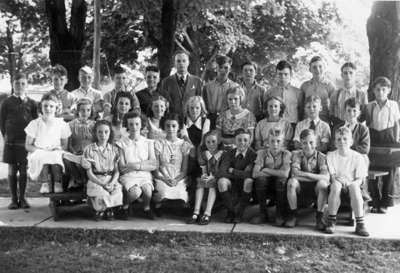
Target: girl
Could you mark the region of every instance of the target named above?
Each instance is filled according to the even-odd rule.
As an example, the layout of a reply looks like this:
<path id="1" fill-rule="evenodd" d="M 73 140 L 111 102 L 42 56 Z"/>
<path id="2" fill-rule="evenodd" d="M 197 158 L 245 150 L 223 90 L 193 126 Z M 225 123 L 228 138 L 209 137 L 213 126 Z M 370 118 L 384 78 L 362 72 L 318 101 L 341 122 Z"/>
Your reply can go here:
<path id="1" fill-rule="evenodd" d="M 285 106 L 283 102 L 279 97 L 272 96 L 267 98 L 264 104 L 266 107 L 266 118 L 262 119 L 257 125 L 255 131 L 255 147 L 257 151 L 264 148 L 268 148 L 269 138 L 269 130 L 273 128 L 281 130 L 284 134 L 284 147 L 287 148 L 289 143 L 293 136 L 293 129 L 291 125 L 287 120 L 283 119 L 283 115 L 285 111 Z"/>
<path id="2" fill-rule="evenodd" d="M 156 96 L 152 98 L 151 106 L 150 110 L 148 114 L 148 121 L 147 126 L 149 131 L 148 136 L 149 139 L 153 139 L 157 140 L 160 139 L 164 139 L 166 135 L 164 131 L 162 129 L 160 125 L 160 122 L 163 117 L 168 111 L 169 104 L 167 100 L 162 96 Z"/>
<path id="3" fill-rule="evenodd" d="M 197 188 L 196 193 L 195 206 L 193 214 L 191 218 L 189 219 L 188 224 L 192 224 L 197 222 L 201 225 L 207 225 L 210 221 L 211 213 L 216 197 L 216 177 L 218 170 L 218 168 L 223 151 L 216 131 L 212 131 L 206 133 L 204 137 L 204 144 L 198 158 L 199 163 L 201 167 L 202 173 L 201 177 L 197 178 Z M 202 202 L 204 190 L 208 188 L 209 190 L 206 210 L 201 218 L 199 216 L 200 211 L 200 207 Z"/>
<path id="4" fill-rule="evenodd" d="M 72 133 L 67 123 L 64 122 L 62 118 L 56 118 L 55 114 L 60 103 L 57 97 L 53 94 L 47 94 L 42 97 L 41 102 L 42 115 L 38 118 L 31 121 L 25 129 L 27 135 L 25 147 L 29 153 L 28 158 L 28 175 L 32 180 L 36 180 L 42 172 L 43 182 L 41 186 L 40 193 L 59 192 L 63 192 L 62 181 L 62 173 L 64 166 L 62 158 L 63 154 L 63 150 L 67 150 L 67 144 L 68 138 Z"/>
<path id="5" fill-rule="evenodd" d="M 118 148 L 112 144 L 113 142 L 113 135 L 111 123 L 105 120 L 100 120 L 95 123 L 93 131 L 94 131 L 94 142 L 86 147 L 83 152 L 82 165 L 86 170 L 89 179 L 87 185 L 87 193 L 89 200 L 89 202 L 95 211 L 95 220 L 98 221 L 104 217 L 109 220 L 112 220 L 114 216 L 112 208 L 118 206 L 122 205 L 122 191 L 121 186 L 118 182 L 119 174 L 118 168 L 119 154 Z"/>
<path id="6" fill-rule="evenodd" d="M 144 204 L 144 210 L 146 217 L 153 220 L 154 218 L 153 214 L 150 208 L 150 202 L 152 197 L 152 193 L 154 189 L 153 185 L 151 171 L 157 170 L 157 162 L 154 150 L 154 142 L 140 135 L 142 125 L 140 115 L 134 112 L 132 112 L 125 115 L 129 132 L 129 137 L 123 138 L 116 143 L 121 149 L 121 158 L 119 165 L 121 175 L 120 178 L 120 182 L 126 191 L 127 199 L 124 203 L 123 210 L 123 218 L 127 220 L 129 204 L 142 197 Z"/>
<path id="7" fill-rule="evenodd" d="M 87 98 L 81 98 L 77 103 L 77 118 L 68 123 L 72 133 L 68 141 L 68 151 L 74 155 L 76 155 L 77 162 L 72 162 L 69 160 L 64 160 L 66 167 L 67 171 L 66 173 L 70 175 L 69 180 L 68 188 L 71 189 L 78 188 L 83 185 L 84 185 L 87 179 L 85 170 L 84 170 L 79 162 L 81 161 L 81 156 L 85 147 L 92 143 L 93 137 L 93 129 L 95 122 L 89 119 L 93 112 L 93 108 L 91 100 Z"/>
<path id="8" fill-rule="evenodd" d="M 126 125 L 124 121 L 124 115 L 133 110 L 132 107 L 134 102 L 134 98 L 132 96 L 129 92 L 118 92 L 116 96 L 115 103 L 111 109 L 112 114 L 104 119 L 111 122 L 114 136 L 114 141 L 120 140 L 122 136 L 127 137 L 128 133 L 126 130 Z"/>
<path id="9" fill-rule="evenodd" d="M 242 108 L 241 103 L 244 98 L 244 92 L 241 87 L 237 86 L 232 88 L 227 91 L 227 98 L 229 109 L 221 113 L 221 115 L 217 117 L 216 126 L 217 130 L 220 134 L 222 143 L 227 147 L 234 148 L 234 139 L 235 141 L 234 133 L 237 129 L 241 128 L 250 131 L 251 135 L 251 139 L 253 139 L 255 125 L 256 121 L 254 116 L 249 110 Z"/>
<path id="10" fill-rule="evenodd" d="M 179 115 L 173 113 L 165 115 L 161 123 L 166 133 L 166 138 L 155 141 L 155 152 L 159 163 L 159 167 L 155 174 L 155 189 L 154 200 L 156 204 L 156 214 L 160 213 L 159 209 L 163 200 L 181 200 L 186 203 L 188 200 L 188 194 L 186 190 L 186 181 L 188 162 L 189 153 L 192 146 L 190 143 L 182 139 L 178 138 L 177 134 L 181 126 Z"/>

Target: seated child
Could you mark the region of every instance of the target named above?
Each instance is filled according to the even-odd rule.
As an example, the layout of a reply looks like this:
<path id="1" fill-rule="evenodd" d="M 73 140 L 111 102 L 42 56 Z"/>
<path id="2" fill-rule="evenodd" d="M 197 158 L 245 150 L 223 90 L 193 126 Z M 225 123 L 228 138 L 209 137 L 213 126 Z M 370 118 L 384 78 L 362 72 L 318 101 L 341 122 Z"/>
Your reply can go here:
<path id="1" fill-rule="evenodd" d="M 107 220 L 111 220 L 115 217 L 112 208 L 122 205 L 122 200 L 123 198 L 121 186 L 118 182 L 119 174 L 118 167 L 118 163 L 120 159 L 120 154 L 118 148 L 112 144 L 113 142 L 113 137 L 111 125 L 108 121 L 100 120 L 96 122 L 93 130 L 94 134 L 94 142 L 86 147 L 83 153 L 82 166 L 86 169 L 88 178 L 87 189 L 88 200 L 95 213 L 95 220 L 99 222 L 104 216 Z"/>
<path id="2" fill-rule="evenodd" d="M 258 122 L 255 131 L 255 147 L 257 151 L 264 148 L 268 148 L 269 142 L 269 132 L 271 128 L 280 129 L 284 134 L 284 147 L 287 148 L 289 143 L 293 136 L 293 128 L 289 122 L 283 118 L 286 106 L 285 106 L 280 98 L 272 96 L 267 98 L 264 104 L 266 108 L 266 118 L 265 118 Z"/>
<path id="3" fill-rule="evenodd" d="M 327 164 L 330 175 L 330 191 L 328 199 L 328 211 L 329 215 L 325 232 L 331 234 L 335 231 L 337 212 L 341 202 L 340 198 L 342 190 L 349 192 L 351 204 L 353 210 L 356 218 L 356 225 L 355 234 L 362 236 L 369 236 L 364 223 L 364 218 L 363 201 L 361 187 L 363 179 L 367 174 L 367 167 L 361 154 L 351 149 L 352 142 L 352 134 L 349 128 L 345 127 L 341 127 L 335 131 L 335 142 L 337 150 L 327 153 Z"/>
<path id="4" fill-rule="evenodd" d="M 41 173 L 44 180 L 40 189 L 40 193 L 45 193 L 54 192 L 58 193 L 63 191 L 62 180 L 62 175 L 64 167 L 62 157 L 64 152 L 67 148 L 68 137 L 71 135 L 71 131 L 67 123 L 64 122 L 62 118 L 56 118 L 55 115 L 60 104 L 58 98 L 52 94 L 44 94 L 41 100 L 41 109 L 42 115 L 38 118 L 31 121 L 25 129 L 27 135 L 25 147 L 28 152 L 28 175 L 32 180 L 36 180 Z M 51 179 L 49 181 L 49 175 L 51 175 Z"/>
<path id="5" fill-rule="evenodd" d="M 0 128 L 4 141 L 3 162 L 8 164 L 8 179 L 11 196 L 11 202 L 8 207 L 10 209 L 16 209 L 21 208 L 26 209 L 30 207 L 30 206 L 25 197 L 25 193 L 27 181 L 27 153 L 24 146 L 25 144 L 26 136 L 24 129 L 32 119 L 37 118 L 37 102 L 26 96 L 27 76 L 22 73 L 18 73 L 13 80 L 13 85 L 14 93 L 5 99 L 1 105 L 0 122 Z M 17 190 L 19 190 L 19 195 L 18 197 Z M 19 172 L 19 177 L 16 176 Z"/>
<path id="6" fill-rule="evenodd" d="M 284 135 L 282 131 L 278 129 L 271 129 L 269 132 L 269 148 L 258 151 L 253 172 L 253 178 L 255 178 L 255 187 L 260 209 L 260 215 L 259 215 L 250 220 L 252 224 L 258 224 L 268 222 L 267 199 L 269 193 L 274 196 L 276 200 L 276 213 L 275 222 L 277 226 L 281 226 L 285 223 L 284 219 L 285 215 L 286 195 L 286 183 L 289 176 L 291 157 L 291 153 L 283 148 L 284 139 Z"/>
<path id="7" fill-rule="evenodd" d="M 193 214 L 192 216 L 188 221 L 189 224 L 197 223 L 201 225 L 207 225 L 210 221 L 211 214 L 212 210 L 216 197 L 216 192 L 217 182 L 216 178 L 218 171 L 223 151 L 222 150 L 222 146 L 219 140 L 218 134 L 215 130 L 206 133 L 204 137 L 204 142 L 198 156 L 199 165 L 200 165 L 202 173 L 200 177 L 197 177 L 197 185 L 195 203 Z M 200 209 L 205 189 L 209 189 L 206 209 L 202 217 L 200 217 Z"/>
<path id="8" fill-rule="evenodd" d="M 329 125 L 324 121 L 319 118 L 319 114 L 321 110 L 321 99 L 317 96 L 308 96 L 305 101 L 305 111 L 307 118 L 299 122 L 296 127 L 294 137 L 293 139 L 294 143 L 295 149 L 301 149 L 300 137 L 300 133 L 305 129 L 310 129 L 314 130 L 317 138 L 317 150 L 323 153 L 326 153 L 328 149 L 331 133 Z"/>
<path id="9" fill-rule="evenodd" d="M 298 207 L 297 196 L 301 194 L 302 198 L 305 199 L 312 197 L 317 196 L 316 228 L 322 231 L 325 227 L 322 221 L 324 207 L 327 202 L 329 179 L 328 169 L 326 163 L 326 156 L 320 152 L 316 150 L 316 140 L 315 131 L 308 129 L 306 129 L 301 132 L 300 137 L 302 150 L 294 151 L 292 153 L 292 170 L 291 177 L 288 181 L 287 188 L 287 195 L 289 206 L 289 217 L 284 226 L 290 228 L 296 226 L 297 222 L 297 209 Z"/>
<path id="10" fill-rule="evenodd" d="M 391 84 L 390 80 L 384 77 L 379 77 L 373 82 L 372 87 L 376 99 L 367 105 L 365 111 L 366 123 L 370 130 L 371 146 L 385 146 L 400 147 L 399 136 L 399 123 L 400 115 L 398 103 L 395 101 L 388 99 L 388 96 L 391 91 Z M 386 154 L 380 155 L 375 153 L 374 156 L 370 158 L 372 166 L 377 165 L 380 169 L 389 171 L 390 175 L 384 176 L 382 188 L 380 194 L 377 183 L 374 183 L 370 189 L 374 205 L 377 209 L 379 213 L 386 213 L 388 207 L 393 206 L 394 180 L 395 167 L 386 167 L 389 166 L 400 166 L 400 157 L 396 155 L 392 156 Z"/>
<path id="11" fill-rule="evenodd" d="M 224 152 L 222 156 L 219 171 L 217 176 L 218 180 L 217 183 L 219 192 L 220 192 L 223 202 L 227 209 L 227 214 L 224 223 L 240 222 L 245 208 L 247 205 L 250 199 L 253 183 L 251 176 L 252 171 L 256 157 L 255 151 L 250 147 L 251 143 L 251 133 L 247 130 L 240 128 L 235 131 L 235 142 L 236 148 Z M 239 196 L 239 203 L 235 212 L 234 205 L 234 197 Z"/>
<path id="12" fill-rule="evenodd" d="M 147 218 L 153 220 L 154 216 L 150 206 L 150 202 L 152 197 L 152 193 L 154 189 L 151 171 L 157 170 L 157 162 L 154 150 L 154 142 L 141 135 L 141 129 L 142 125 L 141 120 L 141 116 L 135 112 L 130 112 L 125 116 L 129 133 L 129 136 L 122 138 L 115 144 L 121 148 L 121 158 L 119 163 L 120 173 L 121 174 L 119 180 L 125 190 L 125 194 L 122 218 L 127 219 L 130 204 L 140 198 L 143 198 L 144 213 Z"/>

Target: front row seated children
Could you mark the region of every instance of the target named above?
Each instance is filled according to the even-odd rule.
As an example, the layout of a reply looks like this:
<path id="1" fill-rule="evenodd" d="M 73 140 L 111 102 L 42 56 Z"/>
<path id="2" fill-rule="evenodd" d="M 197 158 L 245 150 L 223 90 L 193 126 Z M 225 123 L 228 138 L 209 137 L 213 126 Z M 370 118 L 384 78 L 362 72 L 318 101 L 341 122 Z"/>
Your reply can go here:
<path id="1" fill-rule="evenodd" d="M 62 157 L 64 152 L 67 148 L 68 137 L 71 135 L 71 131 L 67 123 L 64 122 L 62 118 L 56 118 L 57 107 L 60 105 L 58 98 L 53 94 L 44 94 L 41 100 L 41 107 L 42 115 L 36 119 L 31 121 L 25 129 L 27 135 L 26 140 L 25 147 L 29 154 L 27 155 L 28 165 L 28 175 L 33 180 L 37 180 L 40 174 L 43 178 L 40 193 L 45 193 L 54 192 L 58 193 L 63 191 L 62 180 L 62 175 L 64 166 Z"/>
<path id="2" fill-rule="evenodd" d="M 101 120 L 96 122 L 94 129 L 94 139 L 95 143 L 90 144 L 84 149 L 82 161 L 82 166 L 86 169 L 88 178 L 87 189 L 88 202 L 95 211 L 95 220 L 99 222 L 104 216 L 107 220 L 111 220 L 115 217 L 112 208 L 122 205 L 122 200 L 123 198 L 121 186 L 118 180 L 119 177 L 118 164 L 120 157 L 119 149 L 111 143 L 113 143 L 113 134 L 110 121 Z"/>
<path id="3" fill-rule="evenodd" d="M 317 138 L 317 150 L 324 153 L 328 151 L 329 142 L 331 137 L 331 133 L 329 125 L 324 121 L 320 119 L 319 115 L 322 109 L 320 97 L 316 96 L 308 96 L 305 101 L 305 113 L 307 118 L 299 122 L 296 127 L 294 137 L 293 139 L 294 143 L 295 149 L 301 149 L 300 137 L 300 133 L 305 129 L 310 129 L 314 130 Z"/>
<path id="4" fill-rule="evenodd" d="M 245 208 L 250 199 L 253 184 L 252 171 L 256 157 L 255 151 L 250 148 L 251 142 L 251 132 L 241 128 L 235 131 L 235 142 L 236 148 L 224 152 L 222 156 L 219 171 L 217 185 L 223 202 L 227 209 L 227 214 L 224 222 L 229 223 L 236 222 L 240 222 Z M 235 196 L 240 196 L 239 202 L 235 212 L 234 199 Z"/>
<path id="5" fill-rule="evenodd" d="M 252 224 L 258 224 L 267 222 L 269 218 L 266 202 L 269 194 L 273 192 L 273 196 L 269 196 L 270 200 L 275 198 L 276 202 L 276 213 L 275 222 L 277 226 L 281 226 L 285 223 L 286 191 L 286 183 L 289 176 L 291 157 L 291 153 L 283 148 L 284 142 L 284 136 L 283 131 L 276 129 L 270 129 L 269 134 L 269 148 L 258 151 L 258 152 L 253 171 L 253 176 L 255 179 L 255 189 L 260 209 L 260 215 L 259 215 L 250 220 Z"/>
<path id="6" fill-rule="evenodd" d="M 317 195 L 316 229 L 323 231 L 325 227 L 322 221 L 324 207 L 327 202 L 329 181 L 329 175 L 326 163 L 326 156 L 322 153 L 316 150 L 316 140 L 315 131 L 308 129 L 306 129 L 301 132 L 300 137 L 302 150 L 294 151 L 292 152 L 291 177 L 288 181 L 287 188 L 287 197 L 289 205 L 289 216 L 285 224 L 285 227 L 294 227 L 297 223 L 297 210 L 298 206 L 297 197 L 301 195 L 301 199 L 305 200 Z"/>
<path id="7" fill-rule="evenodd" d="M 197 177 L 197 185 L 195 201 L 195 205 L 192 217 L 188 220 L 188 224 L 193 224 L 197 222 L 201 225 L 207 225 L 210 221 L 211 213 L 216 197 L 217 177 L 219 165 L 220 164 L 223 151 L 222 150 L 217 131 L 214 130 L 206 133 L 204 137 L 204 143 L 202 146 L 198 156 L 198 160 L 202 173 L 201 177 Z M 200 209 L 205 189 L 209 189 L 206 209 L 202 217 L 200 217 Z"/>
<path id="8" fill-rule="evenodd" d="M 124 219 L 128 219 L 129 204 L 142 197 L 145 216 L 149 219 L 153 220 L 154 216 L 150 206 L 150 202 L 152 197 L 152 193 L 154 189 L 151 172 L 157 169 L 157 162 L 154 150 L 154 141 L 141 136 L 141 132 L 142 126 L 141 117 L 138 113 L 130 112 L 125 116 L 129 133 L 129 136 L 122 138 L 115 144 L 121 148 L 120 152 L 121 154 L 119 164 L 120 172 L 120 176 L 119 180 L 123 187 L 124 191 L 124 203 L 121 217 Z"/>
<path id="9" fill-rule="evenodd" d="M 362 236 L 369 236 L 364 223 L 364 218 L 363 201 L 361 189 L 362 181 L 367 175 L 368 170 L 364 160 L 361 154 L 351 149 L 352 142 L 352 135 L 350 129 L 346 127 L 341 127 L 335 131 L 335 142 L 337 150 L 327 153 L 327 164 L 330 175 L 330 191 L 328 199 L 328 211 L 329 215 L 325 232 L 331 234 L 335 231 L 337 212 L 341 202 L 341 192 L 343 191 L 348 192 L 350 196 L 351 206 L 354 212 L 356 219 L 356 225 L 355 234 Z"/>

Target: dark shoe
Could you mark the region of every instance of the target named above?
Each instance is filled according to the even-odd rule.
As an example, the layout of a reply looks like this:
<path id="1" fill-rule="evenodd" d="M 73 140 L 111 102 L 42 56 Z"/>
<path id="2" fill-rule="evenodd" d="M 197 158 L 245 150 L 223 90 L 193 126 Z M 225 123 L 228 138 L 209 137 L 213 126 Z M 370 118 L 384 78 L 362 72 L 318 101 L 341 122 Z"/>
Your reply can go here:
<path id="1" fill-rule="evenodd" d="M 210 216 L 208 215 L 204 215 L 200 218 L 199 223 L 199 225 L 208 225 L 210 222 Z"/>
<path id="2" fill-rule="evenodd" d="M 316 229 L 320 231 L 323 231 L 325 229 L 325 225 L 322 220 L 322 217 L 318 217 L 317 215 L 316 222 Z"/>
<path id="3" fill-rule="evenodd" d="M 360 223 L 356 225 L 355 233 L 360 236 L 367 237 L 369 236 L 369 234 L 365 227 L 365 224 L 364 223 Z"/>
<path id="4" fill-rule="evenodd" d="M 375 207 L 372 207 L 370 211 L 372 213 L 377 213 L 375 214 L 379 213 L 379 208 Z"/>
<path id="5" fill-rule="evenodd" d="M 94 220 L 97 221 L 98 221 L 102 220 L 104 216 L 104 212 L 96 211 L 94 216 Z"/>
<path id="6" fill-rule="evenodd" d="M 128 220 L 129 216 L 129 208 L 123 208 L 121 207 L 118 211 L 115 216 L 117 216 L 115 217 L 121 220 Z"/>
<path id="7" fill-rule="evenodd" d="M 106 211 L 105 215 L 105 219 L 110 221 L 113 220 L 114 220 L 114 214 L 112 210 L 113 209 L 110 209 Z"/>
<path id="8" fill-rule="evenodd" d="M 186 223 L 189 224 L 194 224 L 198 222 L 199 220 L 199 214 L 193 213 L 193 215 L 188 219 Z"/>
<path id="9" fill-rule="evenodd" d="M 19 206 L 18 201 L 14 200 L 13 199 L 9 205 L 8 204 L 8 209 L 11 210 L 15 210 L 19 208 Z"/>
<path id="10" fill-rule="evenodd" d="M 325 233 L 329 234 L 333 234 L 335 232 L 336 224 L 334 221 L 330 220 L 328 220 L 328 222 L 325 228 Z"/>
<path id="11" fill-rule="evenodd" d="M 266 214 L 261 214 L 259 215 L 258 215 L 252 218 L 250 221 L 251 224 L 260 224 L 267 223 L 269 219 L 268 220 L 268 215 Z"/>
<path id="12" fill-rule="evenodd" d="M 291 217 L 290 215 L 288 219 L 284 224 L 284 226 L 288 228 L 294 228 L 297 224 L 297 217 L 293 215 L 291 215 Z"/>
<path id="13" fill-rule="evenodd" d="M 146 218 L 151 220 L 155 220 L 155 215 L 154 215 L 152 210 L 150 209 L 146 210 L 144 210 L 144 214 Z"/>
<path id="14" fill-rule="evenodd" d="M 29 209 L 30 207 L 30 205 L 24 197 L 23 199 L 21 199 L 19 203 L 19 207 L 23 209 Z"/>

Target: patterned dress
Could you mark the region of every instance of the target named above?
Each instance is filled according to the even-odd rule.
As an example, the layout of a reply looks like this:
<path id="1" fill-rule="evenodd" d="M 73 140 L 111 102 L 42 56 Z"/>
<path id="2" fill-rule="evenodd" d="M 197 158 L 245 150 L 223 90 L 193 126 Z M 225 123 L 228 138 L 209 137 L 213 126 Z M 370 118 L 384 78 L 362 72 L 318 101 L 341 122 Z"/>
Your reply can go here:
<path id="1" fill-rule="evenodd" d="M 217 129 L 221 130 L 222 137 L 227 138 L 234 138 L 234 134 L 237 129 L 241 128 L 249 130 L 254 130 L 256 122 L 254 115 L 247 109 L 243 109 L 241 113 L 233 115 L 229 109 L 225 111 L 217 118 L 216 125 Z"/>

